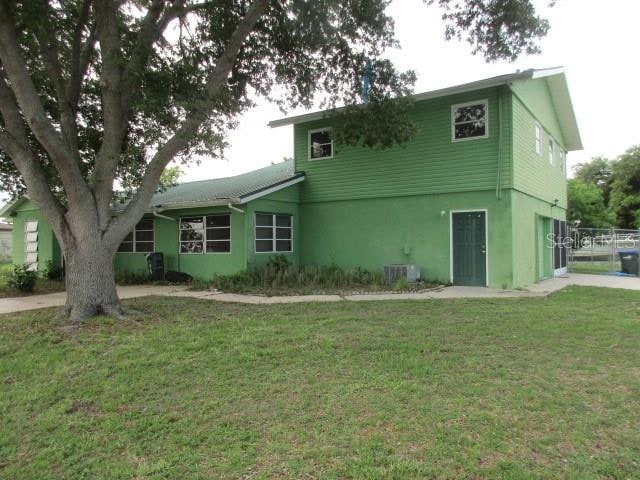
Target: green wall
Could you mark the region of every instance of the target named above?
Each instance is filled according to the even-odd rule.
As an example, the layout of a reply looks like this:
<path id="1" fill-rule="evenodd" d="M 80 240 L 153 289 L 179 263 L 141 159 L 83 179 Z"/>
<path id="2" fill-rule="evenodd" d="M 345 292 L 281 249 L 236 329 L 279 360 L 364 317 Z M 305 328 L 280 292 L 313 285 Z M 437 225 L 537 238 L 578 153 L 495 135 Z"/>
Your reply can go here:
<path id="1" fill-rule="evenodd" d="M 511 270 L 511 238 L 510 195 L 497 199 L 494 191 L 374 199 L 369 199 L 301 204 L 301 264 L 334 265 L 349 268 L 361 267 L 371 269 L 381 269 L 386 263 L 414 263 L 420 266 L 422 278 L 444 282 L 450 282 L 450 210 L 488 209 L 489 285 L 493 287 L 511 286 L 513 281 Z"/>
<path id="2" fill-rule="evenodd" d="M 551 219 L 566 220 L 566 210 L 518 191 L 512 190 L 511 195 L 512 214 L 513 258 L 514 286 L 519 287 L 529 285 L 543 278 L 548 278 L 553 275 L 552 250 L 548 235 L 551 231 Z"/>
<path id="3" fill-rule="evenodd" d="M 513 87 L 515 92 L 512 103 L 514 128 L 513 129 L 513 187 L 522 192 L 550 203 L 557 199 L 560 207 L 566 208 L 567 204 L 566 181 L 566 174 L 562 170 L 560 155 L 560 150 L 565 148 L 561 133 L 545 80 L 541 79 L 517 84 Z M 536 121 L 542 126 L 542 155 L 537 154 L 535 148 L 535 127 Z M 553 164 L 549 163 L 549 138 L 553 138 L 557 146 L 554 151 Z"/>
<path id="4" fill-rule="evenodd" d="M 332 119 L 326 119 L 294 125 L 294 154 L 296 171 L 304 171 L 307 177 L 301 186 L 301 202 L 325 201 L 458 192 L 496 190 L 499 171 L 501 186 L 507 189 L 511 183 L 510 148 L 510 137 L 511 93 L 506 89 L 493 88 L 474 92 L 416 102 L 410 112 L 410 117 L 418 128 L 417 136 L 405 145 L 383 150 L 336 145 L 333 158 L 310 161 L 308 157 L 308 130 L 332 126 Z M 452 142 L 451 127 L 452 104 L 489 99 L 489 138 Z M 504 119 L 501 126 L 499 120 L 500 102 Z M 501 132 L 503 142 L 499 142 Z"/>
<path id="5" fill-rule="evenodd" d="M 14 264 L 24 264 L 24 226 L 26 221 L 33 220 L 38 220 L 38 270 L 43 271 L 50 259 L 57 266 L 61 265 L 61 256 L 59 247 L 52 230 L 50 226 L 36 204 L 28 200 L 26 200 L 17 207 L 13 220 L 13 232 L 12 230 L 13 251 L 12 255 Z"/>

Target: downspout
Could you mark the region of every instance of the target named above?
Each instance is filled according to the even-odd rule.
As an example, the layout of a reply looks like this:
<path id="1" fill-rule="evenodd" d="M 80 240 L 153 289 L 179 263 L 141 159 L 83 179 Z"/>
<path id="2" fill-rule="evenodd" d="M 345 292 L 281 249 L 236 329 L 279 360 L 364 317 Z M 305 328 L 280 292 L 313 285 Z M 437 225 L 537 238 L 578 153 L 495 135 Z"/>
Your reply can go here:
<path id="1" fill-rule="evenodd" d="M 498 151 L 497 168 L 496 191 L 496 196 L 498 199 L 502 199 L 501 182 L 502 155 L 503 129 L 503 125 L 504 121 L 503 116 L 502 95 L 502 91 L 499 91 L 498 100 L 499 127 L 498 136 Z"/>
<path id="2" fill-rule="evenodd" d="M 154 209 L 153 212 L 152 212 L 155 217 L 157 217 L 172 221 L 176 221 L 176 219 L 165 215 L 160 214 L 157 209 Z"/>
<path id="3" fill-rule="evenodd" d="M 245 211 L 238 208 L 234 206 L 233 206 L 231 202 L 228 202 L 227 205 L 228 208 L 233 211 L 244 214 L 245 213 L 246 213 Z"/>

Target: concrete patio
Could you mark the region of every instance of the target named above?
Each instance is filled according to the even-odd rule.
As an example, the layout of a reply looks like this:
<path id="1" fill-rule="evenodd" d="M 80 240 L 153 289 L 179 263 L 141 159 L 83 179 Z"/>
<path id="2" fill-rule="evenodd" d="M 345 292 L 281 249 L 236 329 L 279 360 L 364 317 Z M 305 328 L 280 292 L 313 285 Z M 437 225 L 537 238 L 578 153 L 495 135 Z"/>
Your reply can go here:
<path id="1" fill-rule="evenodd" d="M 401 300 L 447 299 L 460 298 L 510 298 L 543 297 L 570 285 L 616 288 L 640 291 L 640 279 L 631 277 L 621 277 L 602 275 L 576 274 L 568 274 L 564 276 L 544 281 L 531 285 L 523 290 L 501 290 L 478 287 L 453 286 L 419 293 L 385 293 L 342 295 L 321 295 L 265 296 L 224 293 L 216 291 L 192 291 L 183 286 L 144 285 L 138 286 L 118 286 L 118 292 L 121 299 L 149 296 L 153 295 L 195 298 L 207 300 L 253 304 L 272 304 L 314 302 Z M 5 314 L 42 308 L 63 306 L 66 298 L 65 291 L 43 295 L 37 295 L 0 299 L 0 314 Z"/>

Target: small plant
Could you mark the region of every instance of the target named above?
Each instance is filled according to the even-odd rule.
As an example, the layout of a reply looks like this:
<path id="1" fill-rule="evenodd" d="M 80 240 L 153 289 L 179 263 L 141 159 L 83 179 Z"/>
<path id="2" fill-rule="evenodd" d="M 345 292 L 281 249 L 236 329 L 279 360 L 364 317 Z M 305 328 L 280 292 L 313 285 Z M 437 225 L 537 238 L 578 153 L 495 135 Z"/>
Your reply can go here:
<path id="1" fill-rule="evenodd" d="M 64 271 L 62 267 L 55 265 L 51 259 L 46 262 L 45 268 L 43 272 L 44 277 L 50 280 L 61 280 L 64 275 Z"/>
<path id="2" fill-rule="evenodd" d="M 9 277 L 7 284 L 9 288 L 28 293 L 33 291 L 34 289 L 37 278 L 37 272 L 29 270 L 26 265 L 14 265 L 13 272 Z"/>
<path id="3" fill-rule="evenodd" d="M 397 291 L 402 291 L 409 290 L 409 284 L 407 280 L 403 278 L 401 278 L 396 281 L 393 285 L 393 289 Z"/>
<path id="4" fill-rule="evenodd" d="M 136 271 L 124 270 L 124 271 L 116 275 L 116 283 L 124 285 L 131 285 L 144 284 L 152 282 L 151 276 L 148 272 L 144 271 Z"/>

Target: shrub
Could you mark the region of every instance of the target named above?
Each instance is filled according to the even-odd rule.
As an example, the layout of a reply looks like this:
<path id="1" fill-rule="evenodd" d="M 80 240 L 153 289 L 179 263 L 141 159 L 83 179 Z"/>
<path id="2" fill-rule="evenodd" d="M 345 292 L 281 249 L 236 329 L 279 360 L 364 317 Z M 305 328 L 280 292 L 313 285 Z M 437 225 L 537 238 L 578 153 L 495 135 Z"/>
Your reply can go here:
<path id="1" fill-rule="evenodd" d="M 116 274 L 116 281 L 118 284 L 129 285 L 145 284 L 153 281 L 152 277 L 148 272 L 144 271 L 134 271 L 124 270 L 123 272 Z"/>
<path id="2" fill-rule="evenodd" d="M 44 277 L 50 280 L 60 280 L 64 277 L 64 272 L 63 268 L 54 264 L 52 260 L 48 260 L 46 263 L 45 268 L 43 272 Z"/>
<path id="3" fill-rule="evenodd" d="M 10 288 L 24 292 L 33 292 L 37 278 L 37 272 L 29 270 L 25 265 L 14 265 L 13 272 L 9 277 L 7 284 Z"/>

